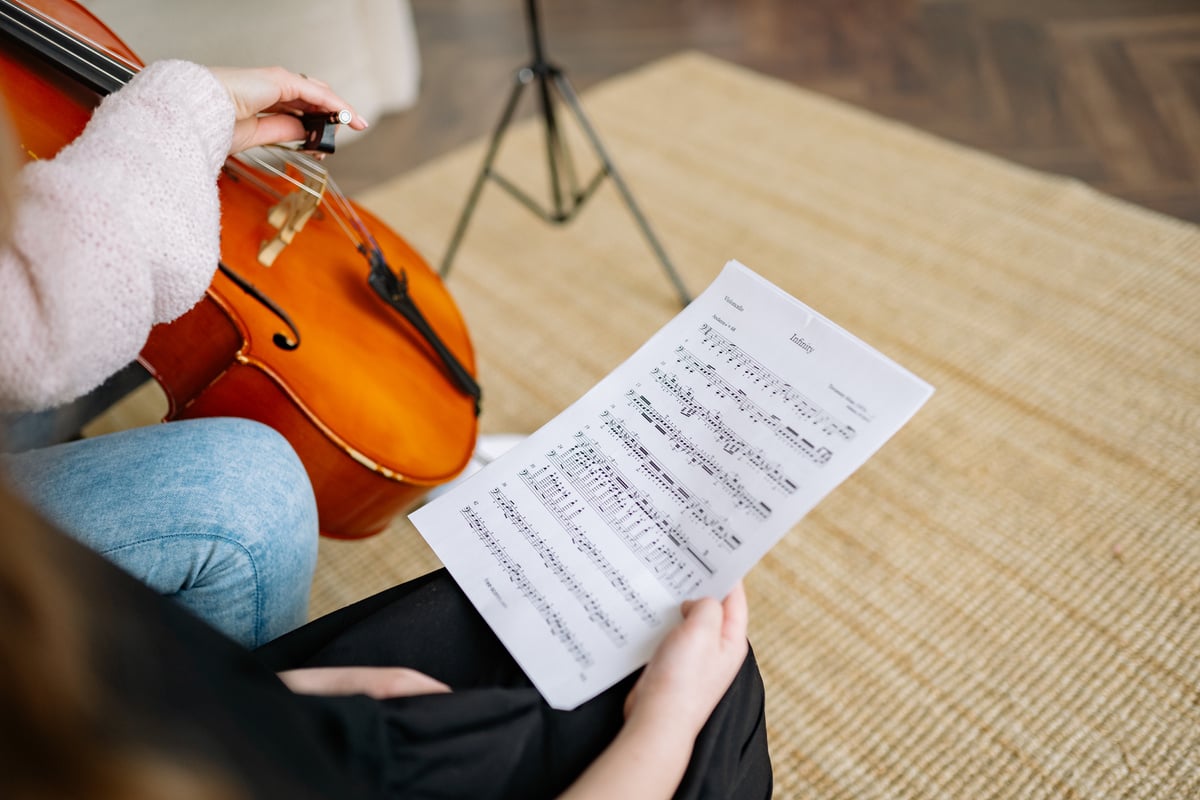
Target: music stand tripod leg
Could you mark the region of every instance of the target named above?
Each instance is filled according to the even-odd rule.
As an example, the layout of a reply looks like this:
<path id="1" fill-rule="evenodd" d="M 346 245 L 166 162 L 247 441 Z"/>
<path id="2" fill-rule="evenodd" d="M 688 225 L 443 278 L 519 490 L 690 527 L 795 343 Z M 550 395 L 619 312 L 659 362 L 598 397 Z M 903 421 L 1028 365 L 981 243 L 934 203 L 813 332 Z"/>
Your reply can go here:
<path id="1" fill-rule="evenodd" d="M 494 162 L 504 135 L 510 124 L 522 92 L 533 78 L 533 72 L 526 67 L 517 72 L 512 90 L 493 134 L 483 163 L 470 192 L 466 203 L 461 213 L 450 242 L 441 264 L 440 275 L 444 278 L 448 275 L 452 262 L 477 203 L 485 182 L 491 175 Z"/>
<path id="2" fill-rule="evenodd" d="M 486 180 L 491 178 L 531 210 L 551 223 L 562 224 L 570 220 L 604 177 L 611 177 L 620 195 L 676 290 L 683 305 L 690 303 L 691 296 L 584 112 L 580 101 L 562 70 L 548 62 L 544 55 L 536 0 L 527 0 L 526 5 L 530 41 L 533 57 L 532 63 L 518 71 L 516 81 L 492 138 L 482 167 L 469 194 L 442 262 L 440 275 L 446 277 Z M 548 168 L 553 206 L 549 211 L 543 209 L 521 189 L 495 172 L 492 167 L 502 139 L 511 121 L 522 91 L 535 78 L 540 82 L 539 91 L 548 160 Z M 580 192 L 571 159 L 554 114 L 551 81 L 561 100 L 567 104 L 592 147 L 601 165 L 600 171 L 585 190 Z M 569 182 L 570 209 L 564 205 L 561 168 Z"/>
<path id="3" fill-rule="evenodd" d="M 612 179 L 622 198 L 651 247 L 676 290 L 683 305 L 688 305 L 692 299 L 685 285 L 634 199 L 632 194 L 603 145 L 598 135 L 583 110 L 582 105 L 569 81 L 562 72 L 558 70 L 554 77 L 559 92 L 576 118 L 582 130 L 591 144 L 604 171 Z"/>

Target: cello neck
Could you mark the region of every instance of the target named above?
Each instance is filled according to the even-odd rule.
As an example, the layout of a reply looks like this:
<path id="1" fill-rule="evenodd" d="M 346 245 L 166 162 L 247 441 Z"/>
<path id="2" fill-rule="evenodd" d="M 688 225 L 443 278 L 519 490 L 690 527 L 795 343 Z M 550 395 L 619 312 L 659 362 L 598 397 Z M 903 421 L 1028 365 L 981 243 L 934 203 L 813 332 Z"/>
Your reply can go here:
<path id="1" fill-rule="evenodd" d="M 138 70 L 96 45 L 61 27 L 39 12 L 22 3 L 11 0 L 0 0 L 0 33 L 30 49 L 70 77 L 101 95 L 110 94 L 129 82 Z"/>

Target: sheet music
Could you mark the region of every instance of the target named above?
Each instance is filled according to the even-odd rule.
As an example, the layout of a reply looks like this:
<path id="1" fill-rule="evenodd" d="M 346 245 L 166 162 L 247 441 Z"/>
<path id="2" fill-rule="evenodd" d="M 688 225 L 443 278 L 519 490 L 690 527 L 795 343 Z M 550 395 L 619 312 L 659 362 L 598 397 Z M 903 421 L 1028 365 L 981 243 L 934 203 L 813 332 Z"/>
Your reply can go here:
<path id="1" fill-rule="evenodd" d="M 737 262 L 731 260 L 709 288 L 575 404 L 505 454 L 409 517 L 550 705 L 566 710 L 578 706 L 645 664 L 666 632 L 679 621 L 678 605 L 687 597 L 723 596 L 797 521 L 891 437 L 932 394 L 932 387 Z"/>

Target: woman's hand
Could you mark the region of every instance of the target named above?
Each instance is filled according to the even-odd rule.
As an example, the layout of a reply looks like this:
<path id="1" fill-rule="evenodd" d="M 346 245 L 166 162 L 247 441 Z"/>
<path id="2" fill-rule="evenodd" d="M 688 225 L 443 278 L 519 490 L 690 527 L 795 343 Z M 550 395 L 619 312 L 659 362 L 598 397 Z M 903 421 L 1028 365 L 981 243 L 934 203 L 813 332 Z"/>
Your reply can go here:
<path id="1" fill-rule="evenodd" d="M 209 67 L 211 71 L 226 88 L 235 106 L 236 120 L 230 155 L 255 146 L 301 140 L 305 138 L 305 131 L 297 115 L 305 113 L 335 113 L 345 109 L 351 111 L 352 117 L 349 126 L 356 130 L 364 130 L 368 123 L 355 112 L 351 106 L 322 81 L 288 71 L 280 67 L 258 68 L 239 68 Z"/>
<path id="2" fill-rule="evenodd" d="M 364 694 L 376 699 L 450 692 L 449 686 L 416 670 L 399 667 L 323 667 L 291 670 L 278 673 L 279 677 L 294 693 L 316 695 L 341 695 Z"/>
<path id="3" fill-rule="evenodd" d="M 606 800 L 615 796 L 628 800 L 665 800 L 674 794 L 686 770 L 697 735 L 736 676 L 748 653 L 747 631 L 748 611 L 743 587 L 740 581 L 721 603 L 712 598 L 686 602 L 682 606 L 683 622 L 666 636 L 625 701 L 626 722 L 615 740 L 561 796 L 559 800 Z"/>
<path id="4" fill-rule="evenodd" d="M 645 720 L 667 725 L 679 733 L 694 739 L 733 680 L 747 655 L 748 610 L 743 584 L 739 582 L 722 602 L 709 598 L 685 602 L 681 608 L 684 619 L 663 641 L 625 701 L 626 721 Z"/>

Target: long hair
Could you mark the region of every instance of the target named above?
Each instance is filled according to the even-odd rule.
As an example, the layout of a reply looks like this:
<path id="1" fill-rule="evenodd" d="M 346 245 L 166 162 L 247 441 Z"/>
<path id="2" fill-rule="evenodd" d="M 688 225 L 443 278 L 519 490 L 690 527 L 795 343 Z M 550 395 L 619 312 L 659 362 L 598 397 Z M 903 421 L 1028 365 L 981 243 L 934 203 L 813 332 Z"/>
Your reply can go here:
<path id="1" fill-rule="evenodd" d="M 241 796 L 228 780 L 206 764 L 157 749 L 153 742 L 111 737 L 114 718 L 122 712 L 93 672 L 87 625 L 96 598 L 84 598 L 61 568 L 60 534 L 4 486 L 0 484 L 0 540 L 5 550 L 0 558 L 0 736 L 0 796 L 12 800 L 46 800 L 62 798 L 93 798 L 97 800 L 233 800 Z"/>

